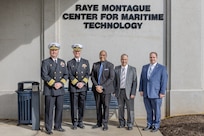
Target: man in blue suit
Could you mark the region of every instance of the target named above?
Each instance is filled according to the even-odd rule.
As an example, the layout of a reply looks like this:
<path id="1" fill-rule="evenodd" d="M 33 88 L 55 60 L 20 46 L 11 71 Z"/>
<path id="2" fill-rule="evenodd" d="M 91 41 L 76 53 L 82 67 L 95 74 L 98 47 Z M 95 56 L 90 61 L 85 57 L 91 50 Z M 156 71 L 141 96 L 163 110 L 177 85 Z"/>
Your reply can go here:
<path id="1" fill-rule="evenodd" d="M 147 126 L 142 130 L 146 131 L 151 129 L 151 132 L 157 132 L 160 126 L 161 110 L 162 98 L 166 96 L 165 95 L 167 86 L 168 73 L 167 75 L 166 67 L 162 65 L 157 63 L 157 57 L 158 57 L 156 52 L 151 52 L 149 56 L 150 56 L 150 64 L 144 65 L 142 69 L 140 81 L 139 91 L 141 96 L 143 96 L 144 103 L 147 114 Z"/>

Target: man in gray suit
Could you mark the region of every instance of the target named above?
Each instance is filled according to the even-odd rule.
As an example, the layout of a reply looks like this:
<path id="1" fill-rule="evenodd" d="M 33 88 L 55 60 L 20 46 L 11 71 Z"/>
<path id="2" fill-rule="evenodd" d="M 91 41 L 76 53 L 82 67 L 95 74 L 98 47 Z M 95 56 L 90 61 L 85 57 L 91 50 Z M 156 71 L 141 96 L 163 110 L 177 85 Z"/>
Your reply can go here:
<path id="1" fill-rule="evenodd" d="M 41 72 L 41 76 L 44 81 L 44 86 L 43 93 L 45 96 L 45 125 L 46 133 L 48 134 L 52 134 L 53 112 L 53 108 L 55 107 L 54 131 L 55 130 L 63 132 L 65 130 L 61 127 L 62 119 L 63 106 L 65 90 L 64 92 L 64 86 L 68 77 L 68 73 L 65 61 L 59 58 L 58 57 L 60 46 L 60 44 L 58 43 L 53 42 L 48 45 L 48 47 L 50 51 L 50 57 L 42 61 Z"/>
<path id="2" fill-rule="evenodd" d="M 86 96 L 88 89 L 88 83 L 90 71 L 89 64 L 88 60 L 85 59 L 81 57 L 81 51 L 83 47 L 81 44 L 76 44 L 72 45 L 73 50 L 74 58 L 67 62 L 68 71 L 69 75 L 69 89 L 70 93 L 71 111 L 71 117 L 73 126 L 72 129 L 77 129 L 77 127 L 82 128 L 83 130 L 84 126 L 83 122 L 84 112 L 85 102 Z"/>
<path id="3" fill-rule="evenodd" d="M 139 90 L 141 96 L 143 96 L 143 99 L 147 114 L 147 126 L 142 130 L 146 131 L 151 129 L 152 132 L 157 132 L 160 126 L 161 111 L 162 99 L 165 95 L 166 92 L 168 75 L 166 69 L 166 67 L 158 63 L 157 62 L 157 53 L 155 52 L 151 52 L 149 55 L 150 63 L 146 65 L 143 66 L 141 74 Z"/>
<path id="4" fill-rule="evenodd" d="M 134 121 L 134 99 L 136 94 L 137 82 L 136 68 L 129 65 L 128 64 L 128 55 L 126 54 L 122 54 L 121 57 L 121 65 L 115 67 L 115 79 L 114 83 L 115 89 L 115 96 L 117 97 L 119 106 L 118 115 L 119 113 L 119 124 L 118 128 L 122 128 L 125 127 L 126 123 L 126 121 L 124 117 L 125 106 L 126 104 L 127 110 L 127 128 L 128 130 L 132 130 L 133 129 Z"/>

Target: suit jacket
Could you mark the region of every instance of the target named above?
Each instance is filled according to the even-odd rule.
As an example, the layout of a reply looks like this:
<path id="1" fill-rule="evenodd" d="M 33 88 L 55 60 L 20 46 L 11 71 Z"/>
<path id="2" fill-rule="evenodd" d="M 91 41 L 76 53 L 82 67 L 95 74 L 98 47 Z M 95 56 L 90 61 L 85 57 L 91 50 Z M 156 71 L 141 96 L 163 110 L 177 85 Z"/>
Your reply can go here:
<path id="1" fill-rule="evenodd" d="M 87 91 L 88 89 L 88 85 L 90 70 L 89 64 L 88 60 L 81 58 L 79 63 L 78 65 L 75 59 L 76 58 L 73 58 L 73 59 L 67 62 L 67 66 L 69 75 L 69 91 L 74 92 L 78 92 Z M 76 86 L 78 82 L 84 82 L 85 84 L 85 86 L 80 89 Z"/>
<path id="2" fill-rule="evenodd" d="M 131 95 L 136 95 L 137 81 L 136 68 L 129 65 L 128 65 L 126 77 L 126 81 L 125 85 L 126 85 L 125 87 L 126 95 L 129 100 L 130 96 Z M 115 79 L 114 83 L 115 91 L 115 95 L 117 98 L 120 94 L 120 84 L 121 68 L 121 64 L 120 66 L 116 66 L 115 69 Z"/>
<path id="3" fill-rule="evenodd" d="M 139 91 L 143 91 L 143 95 L 144 97 L 153 98 L 160 98 L 160 97 L 159 93 L 164 94 L 166 93 L 167 83 L 168 75 L 166 69 L 166 67 L 162 65 L 157 63 L 151 74 L 149 79 L 148 80 L 147 75 L 148 69 L 150 64 L 144 65 L 142 69 L 140 80 L 140 82 Z"/>
<path id="4" fill-rule="evenodd" d="M 115 74 L 114 73 L 114 65 L 111 63 L 107 61 L 103 62 L 103 68 L 100 82 L 102 83 L 100 84 L 103 88 L 103 94 L 107 94 L 112 93 L 114 92 L 114 88 L 113 83 Z M 97 62 L 93 64 L 91 75 L 91 79 L 93 83 L 92 90 L 92 91 L 96 91 L 95 85 L 96 87 L 98 84 L 98 79 L 100 66 L 101 62 Z"/>
<path id="5" fill-rule="evenodd" d="M 59 95 L 64 95 L 64 85 L 66 83 L 68 76 L 68 71 L 66 66 L 65 61 L 59 58 L 57 60 L 57 64 L 51 59 L 53 58 L 49 58 L 42 61 L 41 70 L 41 77 L 44 81 L 44 87 L 43 94 L 46 95 L 58 96 Z M 54 87 L 54 84 L 57 82 L 61 82 L 63 85 L 62 87 L 56 90 Z"/>

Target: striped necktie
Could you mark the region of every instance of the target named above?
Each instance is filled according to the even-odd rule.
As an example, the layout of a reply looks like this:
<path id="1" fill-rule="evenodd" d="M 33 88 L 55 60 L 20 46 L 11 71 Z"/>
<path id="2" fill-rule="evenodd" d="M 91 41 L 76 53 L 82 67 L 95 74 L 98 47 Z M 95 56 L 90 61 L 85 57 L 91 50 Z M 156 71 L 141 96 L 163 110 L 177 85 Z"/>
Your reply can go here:
<path id="1" fill-rule="evenodd" d="M 122 70 L 120 78 L 120 88 L 125 88 L 125 68 L 122 68 Z"/>

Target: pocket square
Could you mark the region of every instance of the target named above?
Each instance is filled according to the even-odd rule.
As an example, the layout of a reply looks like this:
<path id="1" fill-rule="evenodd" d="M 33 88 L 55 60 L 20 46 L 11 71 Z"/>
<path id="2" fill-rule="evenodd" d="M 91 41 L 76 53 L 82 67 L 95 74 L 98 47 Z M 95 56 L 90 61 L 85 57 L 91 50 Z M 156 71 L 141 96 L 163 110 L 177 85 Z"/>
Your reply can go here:
<path id="1" fill-rule="evenodd" d="M 108 69 L 103 69 L 106 70 L 110 70 Z"/>

